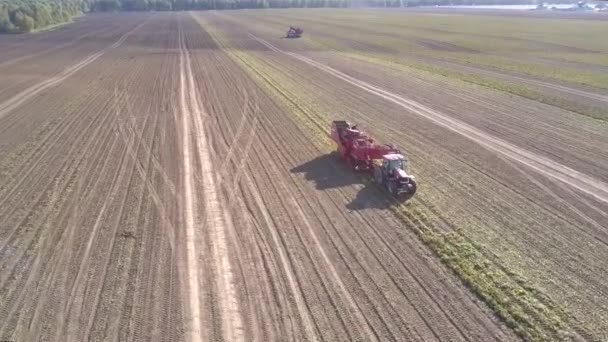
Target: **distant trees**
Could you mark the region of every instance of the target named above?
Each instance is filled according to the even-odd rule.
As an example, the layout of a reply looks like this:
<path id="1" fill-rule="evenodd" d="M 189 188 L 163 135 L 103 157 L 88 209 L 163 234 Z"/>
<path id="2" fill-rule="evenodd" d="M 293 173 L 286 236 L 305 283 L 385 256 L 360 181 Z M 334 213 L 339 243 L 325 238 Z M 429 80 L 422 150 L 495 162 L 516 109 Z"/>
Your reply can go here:
<path id="1" fill-rule="evenodd" d="M 101 1 L 97 1 L 93 3 L 92 8 L 93 11 L 108 12 L 119 11 L 121 8 L 121 4 L 119 0 L 103 0 Z"/>
<path id="2" fill-rule="evenodd" d="M 6 33 L 29 32 L 69 21 L 74 16 L 90 11 L 106 12 L 121 11 L 167 11 L 225 9 L 260 8 L 316 7 L 347 7 L 350 0 L 0 0 L 0 33 Z"/>
<path id="3" fill-rule="evenodd" d="M 528 3 L 530 0 L 0 0 L 0 33 L 27 32 L 66 22 L 76 15 L 90 11 L 108 12 L 117 11 L 168 11 L 253 8 L 288 8 L 297 7 L 302 8 L 325 7 L 396 7 L 430 5 L 448 5 L 483 4 Z M 565 0 L 555 0 L 559 2 Z"/>
<path id="4" fill-rule="evenodd" d="M 74 16 L 89 10 L 89 5 L 87 1 L 83 0 L 5 0 L 0 3 L 0 33 L 24 32 L 28 32 L 68 21 Z"/>
<path id="5" fill-rule="evenodd" d="M 4 33 L 8 32 L 12 32 L 15 29 L 13 24 L 11 20 L 10 19 L 10 15 L 8 9 L 8 7 L 3 4 L 0 4 L 0 32 Z"/>
<path id="6" fill-rule="evenodd" d="M 97 0 L 93 2 L 93 10 L 98 11 L 115 11 L 119 10 L 130 11 L 167 11 L 174 10 L 178 11 L 185 10 L 237 9 L 250 8 L 279 8 L 302 7 L 347 7 L 349 0 Z"/>

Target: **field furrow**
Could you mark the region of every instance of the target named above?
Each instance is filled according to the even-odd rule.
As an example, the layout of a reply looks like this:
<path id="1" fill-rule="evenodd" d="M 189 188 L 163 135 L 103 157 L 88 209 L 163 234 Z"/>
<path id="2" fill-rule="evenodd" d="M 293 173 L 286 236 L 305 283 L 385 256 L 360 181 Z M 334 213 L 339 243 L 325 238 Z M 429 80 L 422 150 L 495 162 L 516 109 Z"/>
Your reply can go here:
<path id="1" fill-rule="evenodd" d="M 538 16 L 351 9 L 259 10 L 91 14 L 51 31 L 0 37 L 0 340 L 259 341 L 537 341 L 605 340 L 608 336 L 608 284 L 604 261 L 608 259 L 608 138 L 606 103 L 606 43 L 598 38 L 606 29 L 605 21 Z M 419 191 L 408 203 L 399 203 L 365 174 L 354 171 L 340 159 L 328 133 L 332 120 L 349 120 L 382 143 L 394 143 L 407 155 L 408 171 L 416 176 Z M 303 39 L 282 39 L 288 25 L 303 25 Z"/>

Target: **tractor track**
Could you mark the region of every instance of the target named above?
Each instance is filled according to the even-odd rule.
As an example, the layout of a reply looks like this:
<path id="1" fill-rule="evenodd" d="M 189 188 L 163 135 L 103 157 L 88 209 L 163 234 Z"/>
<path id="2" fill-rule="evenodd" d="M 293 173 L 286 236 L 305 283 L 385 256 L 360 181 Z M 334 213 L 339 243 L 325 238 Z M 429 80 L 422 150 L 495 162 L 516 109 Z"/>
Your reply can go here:
<path id="1" fill-rule="evenodd" d="M 301 55 L 281 50 L 267 42 L 252 35 L 254 39 L 259 41 L 273 51 L 285 54 L 317 68 L 373 94 L 395 103 L 410 111 L 423 116 L 437 124 L 461 134 L 486 148 L 493 150 L 517 161 L 537 171 L 573 187 L 603 202 L 608 203 L 608 184 L 568 167 L 544 157 L 537 155 L 494 137 L 462 122 L 456 120 L 414 101 L 399 96 L 353 77 Z"/>
<path id="2" fill-rule="evenodd" d="M 12 38 L 11 48 L 22 51 L 0 59 L 0 69 L 23 68 L 25 63 L 37 64 L 36 73 L 13 84 L 0 82 L 0 298 L 0 340 L 258 341 L 498 341 L 519 339 L 430 250 L 415 233 L 416 229 L 451 231 L 469 238 L 458 226 L 488 222 L 487 237 L 540 261 L 560 283 L 543 283 L 559 294 L 584 282 L 590 287 L 575 298 L 588 306 L 593 295 L 608 293 L 599 271 L 605 259 L 605 193 L 588 194 L 599 171 L 589 172 L 593 154 L 604 145 L 602 129 L 557 119 L 539 124 L 531 135 L 563 134 L 559 147 L 573 145 L 570 153 L 582 155 L 574 162 L 560 163 L 548 156 L 557 152 L 544 146 L 525 152 L 529 145 L 488 138 L 492 131 L 525 130 L 546 107 L 531 108 L 525 121 L 519 121 L 518 106 L 505 97 L 495 101 L 487 93 L 443 87 L 450 97 L 445 109 L 421 98 L 443 86 L 440 82 L 342 60 L 339 55 L 295 55 L 285 42 L 252 28 L 255 38 L 243 32 L 250 22 L 234 25 L 235 15 L 207 13 L 136 13 L 87 18 L 48 35 L 58 46 L 45 45 L 39 37 Z M 394 216 L 391 199 L 343 166 L 324 146 L 326 124 L 337 114 L 359 122 L 382 141 L 393 141 L 406 148 L 424 187 L 404 219 Z M 499 128 L 472 124 L 479 112 L 454 116 L 450 107 L 474 101 L 497 117 Z M 530 165 L 560 171 L 581 168 L 580 191 L 511 158 L 523 156 Z M 575 143 L 582 133 L 569 133 L 569 127 L 581 127 L 599 140 L 598 147 Z M 484 250 L 495 267 L 500 267 L 504 250 Z M 398 88 L 402 80 L 422 94 L 420 98 Z M 509 186 L 514 177 L 538 192 Z M 588 256 L 584 247 L 591 240 L 598 253 Z M 378 70 L 387 73 L 385 84 L 373 76 Z M 579 267 L 568 259 L 579 257 L 587 262 Z M 577 275 L 561 280 L 562 271 Z M 99 33 L 103 39 L 87 41 Z M 455 216 L 465 212 L 466 221 Z"/>
<path id="3" fill-rule="evenodd" d="M 109 49 L 116 49 L 135 31 L 145 24 L 147 20 L 145 20 L 124 34 L 114 43 L 109 47 L 101 50 L 91 55 L 69 67 L 60 72 L 59 74 L 37 84 L 33 85 L 12 97 L 0 103 L 0 119 L 8 113 L 16 108 L 39 93 L 62 82 L 83 68 L 92 63 L 100 57 L 104 55 Z"/>
<path id="4" fill-rule="evenodd" d="M 586 323 L 574 322 L 573 327 L 583 338 L 591 338 L 586 328 L 595 329 L 595 336 L 605 336 L 591 321 L 599 323 L 603 320 L 584 308 L 593 307 L 596 313 L 606 311 L 606 303 L 597 303 L 593 293 L 607 293 L 600 260 L 606 257 L 605 234 L 606 203 L 556 179 L 552 179 L 506 156 L 477 147 L 465 138 L 427 122 L 396 104 L 389 104 L 387 100 L 337 78 L 289 56 L 283 56 L 260 44 L 247 43 L 243 36 L 251 32 L 288 52 L 295 51 L 318 60 L 348 75 L 379 86 L 400 97 L 409 98 L 521 147 L 605 182 L 605 164 L 602 158 L 606 137 L 606 128 L 594 121 L 557 108 L 469 85 L 456 87 L 443 79 L 353 60 L 332 51 L 317 51 L 316 46 L 308 47 L 306 40 L 292 41 L 279 39 L 260 26 L 255 27 L 243 16 L 235 25 L 237 16 L 220 14 L 201 16 L 231 44 L 245 52 L 244 63 L 263 75 L 264 82 L 269 82 L 309 116 L 301 121 L 314 131 L 318 126 L 323 131 L 339 111 L 348 119 L 358 123 L 381 141 L 390 141 L 404 147 L 413 162 L 414 174 L 421 175 L 426 190 L 417 197 L 427 213 L 433 213 L 432 220 L 442 222 L 431 228 L 451 232 L 454 228 L 463 238 L 481 242 L 481 250 L 495 266 L 508 272 L 507 264 L 524 273 L 527 278 L 545 290 Z M 362 192 L 352 204 L 354 208 L 373 208 Z M 324 189 L 325 180 L 316 173 L 302 170 L 305 175 Z"/>
<path id="5" fill-rule="evenodd" d="M 86 42 L 86 40 L 99 35 L 105 35 L 109 33 L 112 33 L 117 31 L 115 27 L 109 27 L 97 28 L 94 32 L 88 27 L 84 29 L 86 33 L 79 36 L 74 40 L 63 43 L 57 44 L 52 47 L 26 54 L 7 60 L 0 62 L 0 69 L 23 62 L 29 59 L 38 58 L 42 55 L 45 55 L 55 51 L 68 48 L 77 45 L 81 45 Z M 35 46 L 38 44 L 32 44 Z"/>
<path id="6" fill-rule="evenodd" d="M 359 232 L 355 229 L 354 234 L 360 236 L 362 241 L 364 241 L 364 248 L 350 248 L 350 252 L 354 255 L 356 255 L 355 250 L 367 250 L 371 251 L 384 249 L 388 248 L 390 251 L 391 247 L 387 242 L 377 231 L 374 237 L 377 239 L 379 238 L 383 245 L 383 248 L 376 248 L 369 245 L 365 243 L 366 240 L 371 241 L 368 239 L 362 238 Z M 394 278 L 390 280 L 397 288 L 401 288 L 400 293 L 404 296 L 409 296 L 406 294 L 416 291 L 413 289 L 404 289 L 402 284 L 407 284 L 411 281 L 398 281 Z M 372 222 L 387 219 L 380 217 L 376 217 L 372 219 L 367 218 L 367 215 L 363 215 L 359 218 L 371 227 L 373 226 Z M 342 230 L 335 226 L 333 226 L 336 233 L 340 236 L 339 240 L 341 244 L 348 246 L 350 244 L 348 241 L 353 239 L 346 238 L 338 233 Z M 417 311 L 419 315 L 423 317 L 430 314 L 432 315 L 433 311 L 426 312 L 425 314 L 421 314 L 421 309 L 417 309 L 418 306 L 413 302 L 410 307 L 411 311 L 415 312 Z M 339 203 L 350 198 L 348 194 L 344 194 L 342 197 L 337 200 L 331 200 L 338 209 L 339 207 Z M 383 257 L 376 254 L 372 252 L 372 255 L 379 265 L 383 265 L 384 262 Z M 393 339 L 397 336 L 407 335 L 413 333 L 410 331 L 402 331 L 397 331 L 397 335 L 393 335 Z M 416 319 L 415 315 L 408 317 L 400 317 L 405 321 L 412 321 Z M 400 260 L 398 255 L 403 255 L 402 251 L 398 253 L 393 252 L 393 256 L 395 257 L 395 261 Z M 440 338 L 437 336 L 448 336 L 450 333 L 444 332 L 437 335 L 435 335 L 434 338 Z M 302 195 L 298 197 L 304 199 L 310 197 L 309 194 L 302 193 Z M 425 322 L 426 328 L 432 329 L 432 324 Z M 405 270 L 412 266 L 407 266 L 402 261 L 401 264 Z M 273 132 L 272 134 L 268 134 L 268 136 L 278 136 L 277 132 Z M 307 200 L 307 206 L 311 208 L 314 206 Z M 363 265 L 367 262 L 360 260 L 357 264 Z M 355 226 L 359 225 L 355 222 L 351 221 L 350 225 Z M 319 208 L 323 208 L 322 201 L 319 201 Z M 337 215 L 335 212 L 334 215 L 327 215 L 327 218 Z M 343 256 L 340 257 L 345 260 L 345 264 L 349 264 Z M 390 275 L 388 269 L 384 268 L 384 272 L 385 271 Z M 435 309 L 438 309 L 442 306 L 438 304 Z M 289 155 L 286 153 L 280 153 L 280 155 Z M 314 158 L 314 153 L 309 157 Z M 275 142 L 275 146 L 278 146 L 277 142 Z M 289 166 L 285 164 L 285 169 Z M 303 191 L 300 187 L 299 190 L 301 192 Z M 336 242 L 333 242 L 334 246 L 336 245 Z M 419 288 L 425 288 L 423 285 Z M 424 286 L 428 286 L 431 284 L 427 284 Z M 387 304 L 391 302 L 387 300 Z M 423 339 L 427 339 L 431 337 L 427 337 Z M 344 218 L 348 220 L 347 216 Z M 368 273 L 372 275 L 372 272 Z M 318 213 L 316 216 L 319 217 Z M 436 322 L 437 318 L 434 319 Z M 376 274 L 378 272 L 373 272 Z"/>
<path id="7" fill-rule="evenodd" d="M 583 253 L 584 249 L 580 247 L 575 243 L 571 243 L 567 238 L 563 238 L 559 235 L 555 236 L 549 236 L 538 232 L 538 229 L 532 228 L 530 229 L 524 229 L 525 234 L 532 236 L 535 236 L 534 241 L 546 241 L 545 245 L 553 247 L 556 251 L 560 251 L 566 248 L 572 251 L 580 250 L 579 253 Z M 493 212 L 498 217 L 508 217 L 510 213 L 500 210 L 500 206 L 495 206 Z M 446 174 L 444 178 L 453 180 L 451 182 L 453 187 L 458 184 L 458 178 L 454 178 L 450 174 Z M 589 283 L 596 283 L 597 281 L 587 276 L 583 276 Z M 389 138 L 389 141 L 395 141 L 399 139 L 397 134 Z M 590 238 L 602 240 L 602 239 L 590 234 L 583 230 L 583 233 L 589 234 Z M 475 195 L 479 198 L 488 198 L 489 194 L 487 193 L 483 195 Z M 536 220 L 530 215 L 524 213 L 523 217 L 527 217 L 531 220 Z M 360 117 L 357 122 L 365 122 L 368 118 Z M 589 255 L 590 258 L 595 259 L 599 262 L 600 259 L 595 257 L 594 255 Z M 385 127 L 384 130 L 386 132 L 391 130 L 390 127 Z M 521 230 L 527 226 L 521 226 L 516 229 Z M 567 231 L 562 230 L 561 234 L 567 234 Z M 559 264 L 556 263 L 554 268 L 558 268 Z M 533 223 L 536 225 L 542 224 L 540 222 Z M 539 206 L 536 204 L 532 204 L 534 207 Z M 486 173 L 486 175 L 492 177 L 492 175 Z M 514 190 L 519 192 L 518 189 L 514 189 Z M 574 226 L 580 229 L 575 224 Z M 595 235 L 598 232 L 597 229 Z M 568 247 L 564 246 L 571 245 Z"/>
<path id="8" fill-rule="evenodd" d="M 318 194 L 302 193 L 287 201 L 279 199 L 294 188 L 299 189 L 297 181 L 287 174 L 281 177 L 276 176 L 298 166 L 292 161 L 285 161 L 285 157 L 295 153 L 301 161 L 306 156 L 318 155 L 319 150 L 311 149 L 302 137 L 301 130 L 288 119 L 289 124 L 278 124 L 285 121 L 285 114 L 280 111 L 265 110 L 266 116 L 272 114 L 274 118 L 259 119 L 259 129 L 263 129 L 263 134 L 257 134 L 256 139 L 263 139 L 255 146 L 265 146 L 266 150 L 258 148 L 246 154 L 253 159 L 252 165 L 260 165 L 256 160 L 268 164 L 263 178 L 256 166 L 251 166 L 256 172 L 248 172 L 256 183 L 263 182 L 252 189 L 272 189 L 272 192 L 253 193 L 251 198 L 258 198 L 262 202 L 256 201 L 258 209 L 263 205 L 272 213 L 277 209 L 280 214 L 273 214 L 275 224 L 262 219 L 268 225 L 283 228 L 276 234 L 271 234 L 272 240 L 275 244 L 310 246 L 305 250 L 291 252 L 297 257 L 293 260 L 289 257 L 283 260 L 291 265 L 293 276 L 287 276 L 287 280 L 294 279 L 297 285 L 291 287 L 296 304 L 302 308 L 299 312 L 304 312 L 303 321 L 307 338 L 334 339 L 343 334 L 354 338 L 370 339 L 370 334 L 379 338 L 399 339 L 417 329 L 420 339 L 433 339 L 449 337 L 466 340 L 467 333 L 464 335 L 448 323 L 450 327 L 438 328 L 433 319 L 443 322 L 446 316 L 434 316 L 431 312 L 441 306 L 430 306 L 434 309 L 424 310 L 409 316 L 415 323 L 410 323 L 404 314 L 409 311 L 398 305 L 394 306 L 398 313 L 385 314 L 389 300 L 377 302 L 377 298 L 371 299 L 371 305 L 378 307 L 374 312 L 381 313 L 379 318 L 370 314 L 370 304 L 362 302 L 363 298 L 357 290 L 358 286 L 353 286 L 352 275 L 347 276 L 348 282 L 339 281 L 332 277 L 332 273 L 338 275 L 340 280 L 344 275 L 344 266 L 353 263 L 352 256 L 341 256 L 343 262 L 336 263 L 335 258 L 336 248 L 332 245 L 326 245 L 328 230 L 318 228 L 319 224 L 323 227 L 332 221 L 309 221 L 309 217 L 317 217 L 322 207 L 314 207 L 305 199 L 309 196 L 316 198 Z M 365 264 L 373 260 L 375 271 L 365 266 L 356 268 L 356 277 L 366 274 L 364 288 L 368 288 L 374 278 L 371 274 L 378 276 L 377 269 L 387 259 L 384 253 L 375 260 L 367 251 L 371 248 L 364 245 L 360 248 L 364 251 L 362 259 L 354 264 Z M 426 301 L 426 294 L 420 293 L 412 299 L 414 304 L 410 304 L 413 309 L 421 307 L 420 301 Z M 391 291 L 391 297 L 405 295 L 399 289 L 404 282 L 400 279 Z M 368 296 L 377 297 L 379 288 L 381 295 L 386 289 L 386 283 L 382 284 L 374 290 L 369 289 Z M 214 72 L 209 72 L 208 81 L 218 85 L 213 90 L 221 92 L 221 83 L 211 78 Z M 227 60 L 217 64 L 218 74 L 231 62 Z M 292 149 L 278 148 L 279 141 L 288 141 Z M 346 221 L 335 227 L 336 232 L 353 224 Z M 318 303 L 324 303 L 334 309 L 317 310 Z M 233 130 L 238 130 L 240 120 L 233 120 Z M 315 275 L 311 279 L 301 278 L 303 274 Z M 351 241 L 352 237 L 341 236 L 342 241 Z M 482 328 L 477 336 L 487 336 Z M 375 217 L 384 222 L 388 217 Z M 310 292 L 314 287 L 324 290 Z M 380 336 L 371 331 L 383 331 Z M 421 324 L 412 330 L 410 325 Z M 270 104 L 264 104 L 261 108 L 269 108 Z M 240 84 L 240 81 L 232 81 L 231 84 Z M 344 201 L 344 197 L 338 199 L 337 203 Z M 303 230 L 294 227 L 310 227 Z M 304 154 L 302 148 L 310 150 Z M 226 105 L 218 102 L 217 107 Z M 415 272 L 427 271 L 421 268 Z M 371 224 L 374 219 L 370 219 L 367 224 Z M 398 225 L 397 221 L 392 221 L 393 225 Z M 491 329 L 492 323 L 485 328 Z M 257 320 L 266 320 L 263 316 Z M 437 323 L 443 327 L 446 323 Z M 324 315 L 326 319 L 318 319 Z M 264 234 L 264 231 L 259 232 L 256 234 Z M 249 191 L 246 186 L 243 191 Z M 320 203 L 326 203 L 325 199 Z M 384 325 L 382 329 L 377 329 Z"/>
<path id="9" fill-rule="evenodd" d="M 347 33 L 355 28 L 362 31 L 362 33 L 380 40 L 388 34 L 387 29 L 377 28 L 370 30 L 365 27 L 358 27 L 352 23 L 339 23 L 335 22 L 329 23 L 323 20 L 308 18 L 301 18 L 282 14 L 271 19 L 263 18 L 264 23 L 276 30 L 284 28 L 284 23 L 296 20 L 301 23 L 307 23 L 312 26 L 308 29 L 313 35 L 328 38 L 340 45 L 342 50 L 349 50 L 360 51 L 374 55 L 381 53 L 400 57 L 404 59 L 435 65 L 447 67 L 458 71 L 487 76 L 498 79 L 526 84 L 557 91 L 562 94 L 577 96 L 589 100 L 593 100 L 600 104 L 608 102 L 608 97 L 604 89 L 600 89 L 589 87 L 576 88 L 576 85 L 562 84 L 541 79 L 523 74 L 509 73 L 505 71 L 495 71 L 488 68 L 472 66 L 464 63 L 459 63 L 440 57 L 422 56 L 402 51 L 387 49 L 384 45 L 372 43 L 363 39 L 350 37 Z M 412 31 L 401 36 L 398 32 L 396 42 L 400 39 L 408 41 L 412 39 Z M 521 40 L 514 37 L 492 37 L 509 40 Z M 304 53 L 310 50 L 305 48 L 299 50 Z M 337 28 L 343 29 L 339 33 L 333 31 Z M 539 45 L 540 41 L 529 41 Z M 570 47 L 554 46 L 560 48 L 568 48 Z M 449 31 L 445 33 L 455 33 Z"/>
<path id="10" fill-rule="evenodd" d="M 76 82 L 99 75 L 99 66 L 106 75 L 95 82 L 89 82 L 81 98 L 90 103 L 82 107 L 77 100 L 55 105 L 46 116 L 56 117 L 50 130 L 44 130 L 21 148 L 22 152 L 13 155 L 11 164 L 4 164 L 5 170 L 20 176 L 4 178 L 2 186 L 3 214 L 1 221 L 3 235 L 8 232 L 7 219 L 43 215 L 46 224 L 54 224 L 55 229 L 35 229 L 27 234 L 23 224 L 13 225 L 13 240 L 2 239 L 4 253 L 13 252 L 10 258 L 3 258 L 3 278 L 8 280 L 1 285 L 1 291 L 11 297 L 3 303 L 1 336 L 44 336 L 48 339 L 79 339 L 89 336 L 127 336 L 131 330 L 136 339 L 145 340 L 153 334 L 166 340 L 178 340 L 182 330 L 179 325 L 181 314 L 178 289 L 175 284 L 174 243 L 172 224 L 176 222 L 172 206 L 157 210 L 160 197 L 175 191 L 170 187 L 176 180 L 166 181 L 170 168 L 165 167 L 167 155 L 150 158 L 158 152 L 158 141 L 161 137 L 161 122 L 166 125 L 172 122 L 158 117 L 159 103 L 136 93 L 138 113 L 145 114 L 143 121 L 132 121 L 137 127 L 121 126 L 121 132 L 131 132 L 126 142 L 115 128 L 115 114 L 111 93 L 99 89 L 113 89 L 114 80 L 123 77 L 140 89 L 142 81 L 147 77 L 145 63 L 134 61 L 120 68 L 116 62 L 123 53 L 121 49 L 142 34 L 131 27 L 113 48 L 70 78 Z M 20 128 L 28 119 L 47 120 L 39 115 L 19 116 L 22 110 L 38 106 L 41 97 L 37 94 L 29 100 L 12 109 L 3 119 L 10 121 L 13 127 Z M 158 268 L 156 263 L 146 272 L 150 277 L 133 278 L 142 251 L 150 256 L 152 251 L 165 260 Z M 135 239 L 150 233 L 149 245 L 125 243 L 121 233 L 136 222 L 151 229 L 133 231 Z M 176 61 L 171 54 L 165 54 L 163 72 L 156 78 L 166 85 Z M 4 278 L 10 265 L 29 270 L 16 278 Z M 60 82 L 45 90 L 61 94 L 67 91 Z M 92 218 L 98 222 L 99 232 L 83 231 L 81 227 L 95 227 L 95 223 L 87 213 L 97 213 Z M 164 94 L 159 82 L 151 82 L 150 93 Z M 166 30 L 171 20 L 145 23 Z M 25 253 L 7 249 L 4 242 L 13 246 L 29 246 Z M 135 327 L 149 321 L 151 329 L 145 332 Z M 155 299 L 140 296 L 142 292 L 155 293 Z M 144 305 L 151 308 L 143 316 L 138 308 Z M 32 197 L 23 189 L 36 189 L 36 197 Z M 49 194 L 62 200 L 49 202 L 45 199 Z M 134 306 L 129 302 L 133 296 L 142 302 Z M 124 303 L 112 309 L 104 303 Z M 47 187 L 33 186 L 32 182 L 47 183 Z M 43 283 L 45 291 L 31 292 Z M 126 117 L 126 108 L 122 108 L 119 115 Z M 135 22 L 141 27 L 145 16 Z M 54 181 L 53 174 L 66 181 Z M 171 98 L 164 95 L 158 98 L 167 101 Z M 45 214 L 41 208 L 54 208 Z M 162 163 L 165 173 L 157 171 Z M 86 287 L 91 294 L 82 294 Z M 133 260 L 127 264 L 120 260 Z M 83 301 L 73 301 L 80 296 Z M 91 273 L 94 268 L 101 272 Z"/>

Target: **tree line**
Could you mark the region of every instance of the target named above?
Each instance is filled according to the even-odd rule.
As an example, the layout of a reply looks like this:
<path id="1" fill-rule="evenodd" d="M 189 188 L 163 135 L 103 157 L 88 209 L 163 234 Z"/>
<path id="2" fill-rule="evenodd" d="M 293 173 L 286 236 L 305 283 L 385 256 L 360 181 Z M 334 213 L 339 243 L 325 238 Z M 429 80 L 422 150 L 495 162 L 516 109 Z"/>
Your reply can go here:
<path id="1" fill-rule="evenodd" d="M 0 33 L 25 32 L 30 32 L 34 30 L 45 28 L 49 26 L 66 22 L 75 16 L 86 12 L 90 9 L 88 1 L 78 0 L 6 0 L 0 2 Z"/>
<path id="2" fill-rule="evenodd" d="M 91 7 L 93 11 L 130 11 L 195 10 L 230 9 L 259 8 L 320 8 L 324 7 L 333 8 L 358 7 L 405 7 L 447 5 L 518 4 L 528 4 L 533 0 L 92 0 Z M 569 1 L 573 0 L 555 0 L 552 2 Z"/>
<path id="3" fill-rule="evenodd" d="M 159 11 L 166 10 L 170 11 L 195 10 L 217 10 L 228 9 L 281 8 L 310 7 L 308 8 L 331 7 L 348 7 L 349 0 L 96 0 L 92 5 L 92 10 L 97 11 L 147 11 L 154 10 Z"/>
<path id="4" fill-rule="evenodd" d="M 104 12 L 121 11 L 170 11 L 226 9 L 261 8 L 315 7 L 347 7 L 350 0 L 0 0 L 0 33 L 11 33 L 30 32 L 70 21 L 73 17 L 90 11 Z"/>

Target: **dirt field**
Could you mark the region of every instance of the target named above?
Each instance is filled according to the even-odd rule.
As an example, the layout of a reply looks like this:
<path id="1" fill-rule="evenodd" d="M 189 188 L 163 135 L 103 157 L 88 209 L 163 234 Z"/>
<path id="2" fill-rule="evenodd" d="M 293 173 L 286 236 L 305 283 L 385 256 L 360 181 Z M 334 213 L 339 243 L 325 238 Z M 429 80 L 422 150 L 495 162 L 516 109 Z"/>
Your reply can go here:
<path id="1" fill-rule="evenodd" d="M 160 341 L 411 340 L 602 340 L 608 338 L 608 285 L 604 262 L 608 259 L 608 125 L 588 112 L 580 113 L 533 98 L 394 61 L 412 61 L 403 51 L 381 50 L 367 39 L 367 29 L 340 42 L 341 19 L 327 20 L 330 11 L 309 12 L 303 40 L 282 40 L 286 24 L 302 11 L 237 11 L 223 12 L 92 15 L 54 31 L 22 36 L 0 36 L 0 336 L 0 340 L 156 340 Z M 419 181 L 419 194 L 403 207 L 338 161 L 325 133 L 331 119 L 353 120 L 383 142 L 394 142 L 406 151 Z M 601 109 L 608 100 L 608 92 L 598 87 L 549 78 L 469 64 L 487 77 L 534 87 L 539 94 L 560 94 L 575 103 Z M 425 49 L 458 50 L 458 42 L 441 44 L 421 36 L 419 43 Z M 460 71 L 461 60 L 427 60 Z M 336 30 L 313 29 L 315 19 Z"/>

